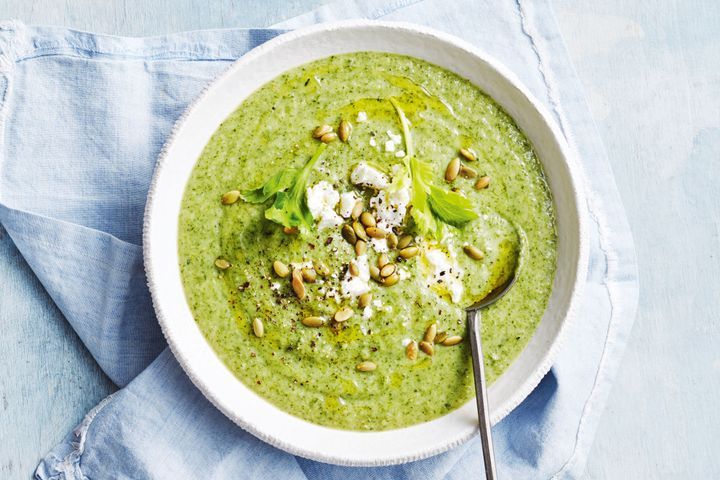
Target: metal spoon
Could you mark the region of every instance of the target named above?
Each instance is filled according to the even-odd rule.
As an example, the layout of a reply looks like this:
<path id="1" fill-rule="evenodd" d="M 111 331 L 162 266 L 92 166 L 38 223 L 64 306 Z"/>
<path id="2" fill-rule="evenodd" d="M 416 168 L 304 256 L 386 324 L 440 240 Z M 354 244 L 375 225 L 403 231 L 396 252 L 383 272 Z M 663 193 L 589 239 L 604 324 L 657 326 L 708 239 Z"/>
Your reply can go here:
<path id="1" fill-rule="evenodd" d="M 494 303 L 506 294 L 515 283 L 517 276 L 517 268 L 505 283 L 497 287 L 481 300 L 466 309 L 466 316 L 471 346 L 473 370 L 479 423 L 479 428 L 482 445 L 486 476 L 486 480 L 493 480 L 497 478 L 491 432 L 486 384 L 478 314 L 480 310 Z"/>

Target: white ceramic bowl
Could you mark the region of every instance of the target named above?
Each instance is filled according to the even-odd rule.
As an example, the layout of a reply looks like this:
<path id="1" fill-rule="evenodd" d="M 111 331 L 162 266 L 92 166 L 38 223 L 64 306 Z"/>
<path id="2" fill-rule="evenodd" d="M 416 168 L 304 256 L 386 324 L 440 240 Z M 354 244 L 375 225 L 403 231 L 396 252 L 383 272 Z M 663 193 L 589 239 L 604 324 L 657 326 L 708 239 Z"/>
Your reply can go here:
<path id="1" fill-rule="evenodd" d="M 558 262 L 552 294 L 546 311 L 530 342 L 511 366 L 490 388 L 489 395 L 492 423 L 498 422 L 527 396 L 551 367 L 563 329 L 578 307 L 586 272 L 587 250 L 584 235 L 584 201 L 580 174 L 561 133 L 547 112 L 506 68 L 474 47 L 452 36 L 410 24 L 350 21 L 320 25 L 281 35 L 246 54 L 208 87 L 180 120 L 159 159 L 147 201 L 144 236 L 145 267 L 157 316 L 171 349 L 193 382 L 214 405 L 240 426 L 266 442 L 297 455 L 329 463 L 360 466 L 388 465 L 420 459 L 442 452 L 471 438 L 477 430 L 475 405 L 472 401 L 441 418 L 402 429 L 376 432 L 343 431 L 313 424 L 284 412 L 257 395 L 234 376 L 215 354 L 197 326 L 186 303 L 178 264 L 178 215 L 184 188 L 196 161 L 216 128 L 253 91 L 286 70 L 332 54 L 360 51 L 381 51 L 409 55 L 437 64 L 470 80 L 500 104 L 513 118 L 529 139 L 542 162 L 555 203 L 558 234 Z"/>

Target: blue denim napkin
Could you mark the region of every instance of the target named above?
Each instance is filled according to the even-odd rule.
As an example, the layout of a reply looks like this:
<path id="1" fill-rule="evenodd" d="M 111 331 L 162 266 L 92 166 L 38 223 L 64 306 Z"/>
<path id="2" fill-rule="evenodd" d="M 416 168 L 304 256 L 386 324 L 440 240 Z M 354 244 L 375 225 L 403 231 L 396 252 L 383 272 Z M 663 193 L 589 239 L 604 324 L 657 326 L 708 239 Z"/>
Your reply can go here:
<path id="1" fill-rule="evenodd" d="M 0 222 L 103 370 L 122 389 L 102 402 L 37 466 L 37 479 L 137 478 L 344 478 L 481 478 L 483 468 L 477 439 L 436 457 L 400 466 L 379 468 L 343 468 L 296 458 L 259 441 L 230 422 L 195 389 L 164 344 L 150 304 L 142 266 L 141 233 L 145 197 L 156 158 L 174 122 L 203 87 L 244 52 L 278 34 L 279 30 L 231 30 L 194 32 L 144 39 L 109 37 L 56 28 L 30 27 L 13 22 L 0 26 Z M 282 24 L 285 29 L 327 20 L 358 17 L 417 22 L 461 36 L 507 64 L 555 115 L 572 148 L 578 152 L 586 174 L 592 248 L 584 309 L 569 329 L 555 366 L 532 394 L 494 430 L 500 478 L 573 478 L 580 474 L 634 317 L 637 298 L 637 276 L 632 239 L 608 163 L 547 2 L 488 2 L 430 0 L 389 2 L 344 0 Z"/>

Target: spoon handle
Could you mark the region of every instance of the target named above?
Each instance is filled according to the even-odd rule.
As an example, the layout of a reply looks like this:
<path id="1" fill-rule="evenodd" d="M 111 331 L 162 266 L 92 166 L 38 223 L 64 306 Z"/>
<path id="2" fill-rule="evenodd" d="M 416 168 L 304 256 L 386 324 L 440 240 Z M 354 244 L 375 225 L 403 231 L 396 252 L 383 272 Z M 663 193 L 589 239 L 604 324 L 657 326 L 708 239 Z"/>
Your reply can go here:
<path id="1" fill-rule="evenodd" d="M 482 446 L 486 477 L 487 480 L 494 480 L 497 478 L 491 432 L 491 428 L 488 407 L 488 402 L 482 349 L 478 316 L 478 310 L 467 310 L 467 316 L 468 330 L 470 334 L 470 339 L 477 407 L 479 422 L 479 430 Z"/>

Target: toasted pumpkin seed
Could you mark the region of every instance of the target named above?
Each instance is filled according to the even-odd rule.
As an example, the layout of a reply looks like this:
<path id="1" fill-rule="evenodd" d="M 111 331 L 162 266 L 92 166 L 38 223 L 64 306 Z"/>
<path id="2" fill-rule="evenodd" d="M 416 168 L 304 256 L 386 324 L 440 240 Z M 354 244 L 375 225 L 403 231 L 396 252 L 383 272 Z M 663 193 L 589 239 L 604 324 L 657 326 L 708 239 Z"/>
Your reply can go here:
<path id="1" fill-rule="evenodd" d="M 339 125 L 338 131 L 338 135 L 341 141 L 346 142 L 348 141 L 351 135 L 352 131 L 352 126 L 347 120 L 342 120 Z"/>
<path id="2" fill-rule="evenodd" d="M 427 327 L 427 328 L 424 334 L 424 338 L 423 339 L 424 341 L 429 343 L 433 343 L 437 334 L 437 324 L 434 323 Z"/>
<path id="3" fill-rule="evenodd" d="M 253 331 L 256 337 L 261 338 L 264 334 L 264 326 L 262 320 L 259 318 L 254 318 L 252 324 Z"/>
<path id="4" fill-rule="evenodd" d="M 229 205 L 234 204 L 238 200 L 240 196 L 240 192 L 236 190 L 232 190 L 222 195 L 221 199 L 221 203 L 224 205 Z"/>
<path id="5" fill-rule="evenodd" d="M 361 372 L 369 372 L 374 371 L 377 367 L 377 365 L 373 362 L 369 361 L 365 361 L 356 365 L 356 369 Z"/>
<path id="6" fill-rule="evenodd" d="M 368 243 L 363 240 L 358 240 L 355 244 L 355 252 L 357 256 L 360 256 L 366 253 L 367 248 L 367 244 Z"/>
<path id="7" fill-rule="evenodd" d="M 489 186 L 491 178 L 488 176 L 481 176 L 476 182 L 474 186 L 474 188 L 479 190 L 487 188 Z"/>
<path id="8" fill-rule="evenodd" d="M 305 282 L 309 283 L 313 283 L 316 281 L 317 275 L 314 269 L 305 267 L 301 269 L 301 271 L 302 277 Z"/>
<path id="9" fill-rule="evenodd" d="M 395 274 L 396 270 L 396 265 L 391 263 L 387 264 L 381 268 L 380 273 L 381 278 L 385 278 Z"/>
<path id="10" fill-rule="evenodd" d="M 349 273 L 353 276 L 359 276 L 360 272 L 359 268 L 355 262 L 350 262 L 348 266 Z"/>
<path id="11" fill-rule="evenodd" d="M 416 246 L 409 246 L 411 247 L 402 248 L 404 249 L 400 250 L 399 255 L 403 258 L 408 259 L 418 255 L 420 249 Z"/>
<path id="12" fill-rule="evenodd" d="M 362 294 L 358 297 L 358 304 L 360 308 L 364 308 L 369 306 L 372 300 L 372 294 L 369 292 Z"/>
<path id="13" fill-rule="evenodd" d="M 417 343 L 413 340 L 408 343 L 405 349 L 405 353 L 407 358 L 411 360 L 415 360 L 417 357 L 418 348 Z"/>
<path id="14" fill-rule="evenodd" d="M 460 148 L 459 151 L 460 155 L 469 161 L 474 161 L 478 158 L 474 151 L 464 148 Z"/>
<path id="15" fill-rule="evenodd" d="M 413 237 L 410 235 L 403 235 L 399 240 L 397 246 L 397 248 L 401 250 L 404 249 L 409 246 L 412 241 L 413 241 Z"/>
<path id="16" fill-rule="evenodd" d="M 463 165 L 460 169 L 459 174 L 465 178 L 474 178 L 478 175 L 477 171 L 469 167 Z"/>
<path id="17" fill-rule="evenodd" d="M 456 336 L 450 336 L 445 339 L 442 343 L 442 345 L 447 346 L 453 346 L 458 344 L 463 340 L 461 336 L 454 335 Z"/>
<path id="18" fill-rule="evenodd" d="M 313 134 L 312 134 L 314 138 L 319 139 L 325 135 L 332 132 L 333 128 L 329 125 L 321 125 L 316 128 L 313 132 Z"/>
<path id="19" fill-rule="evenodd" d="M 337 322 L 343 322 L 347 320 L 352 317 L 354 313 L 352 309 L 348 307 L 343 307 L 336 312 L 333 318 Z"/>
<path id="20" fill-rule="evenodd" d="M 367 234 L 368 235 L 373 238 L 380 239 L 384 239 L 387 235 L 387 233 L 383 230 L 377 227 L 367 227 L 365 230 Z"/>
<path id="21" fill-rule="evenodd" d="M 376 221 L 372 214 L 366 211 L 361 214 L 359 220 L 360 218 L 361 223 L 366 227 L 375 227 L 376 225 Z"/>
<path id="22" fill-rule="evenodd" d="M 297 227 L 290 227 L 286 226 L 284 227 L 283 228 L 283 232 L 288 235 L 295 234 L 297 234 L 299 230 Z"/>
<path id="23" fill-rule="evenodd" d="M 398 243 L 398 239 L 397 235 L 393 233 L 389 233 L 387 237 L 387 242 L 388 248 L 393 249 L 397 247 Z"/>
<path id="24" fill-rule="evenodd" d="M 357 237 L 355 232 L 352 226 L 346 224 L 341 228 L 341 233 L 344 239 L 349 243 L 353 245 L 357 242 Z"/>
<path id="25" fill-rule="evenodd" d="M 380 269 L 374 265 L 370 265 L 369 268 L 369 272 L 372 279 L 379 280 L 380 278 Z"/>
<path id="26" fill-rule="evenodd" d="M 323 317 L 315 316 L 310 316 L 302 319 L 301 323 L 305 326 L 315 328 L 320 327 L 325 324 L 325 320 Z"/>
<path id="27" fill-rule="evenodd" d="M 439 344 L 437 343 L 442 343 L 448 336 L 447 332 L 443 332 L 438 332 L 435 338 L 434 343 Z"/>
<path id="28" fill-rule="evenodd" d="M 356 220 L 360 217 L 363 212 L 363 210 L 364 206 L 362 201 L 357 201 L 352 210 L 351 215 L 352 219 Z"/>
<path id="29" fill-rule="evenodd" d="M 357 238 L 367 241 L 368 237 L 366 231 L 362 225 L 359 221 L 354 221 L 352 225 L 353 230 Z"/>
<path id="30" fill-rule="evenodd" d="M 231 267 L 231 263 L 223 258 L 217 258 L 214 263 L 215 267 L 221 270 L 225 270 Z"/>
<path id="31" fill-rule="evenodd" d="M 452 182 L 457 178 L 461 165 L 460 159 L 456 157 L 448 163 L 445 173 L 445 180 L 448 182 Z"/>
<path id="32" fill-rule="evenodd" d="M 288 276 L 290 272 L 290 271 L 289 267 L 282 262 L 278 260 L 277 260 L 273 262 L 273 269 L 274 271 L 279 277 L 284 278 Z"/>
<path id="33" fill-rule="evenodd" d="M 324 262 L 320 261 L 314 261 L 313 264 L 315 271 L 321 276 L 327 276 L 331 273 L 329 268 Z"/>
<path id="34" fill-rule="evenodd" d="M 326 144 L 336 140 L 339 136 L 337 134 L 333 132 L 329 132 L 320 137 L 320 141 Z"/>
<path id="35" fill-rule="evenodd" d="M 395 273 L 387 277 L 383 278 L 382 277 L 381 283 L 386 286 L 391 286 L 397 284 L 400 278 L 398 277 L 400 276 Z"/>
<path id="36" fill-rule="evenodd" d="M 301 300 L 305 299 L 306 291 L 303 282 L 302 274 L 300 270 L 295 269 L 292 273 L 292 278 L 291 285 L 296 296 Z"/>
<path id="37" fill-rule="evenodd" d="M 381 253 L 378 257 L 377 264 L 380 269 L 389 263 L 389 258 L 387 254 L 385 253 Z"/>
<path id="38" fill-rule="evenodd" d="M 434 348 L 433 344 L 426 341 L 422 341 L 419 343 L 419 347 L 421 351 L 430 356 L 434 355 Z"/>
<path id="39" fill-rule="evenodd" d="M 472 245 L 464 245 L 463 250 L 466 254 L 468 256 L 474 260 L 481 260 L 485 257 L 482 251 L 476 247 Z"/>

